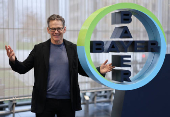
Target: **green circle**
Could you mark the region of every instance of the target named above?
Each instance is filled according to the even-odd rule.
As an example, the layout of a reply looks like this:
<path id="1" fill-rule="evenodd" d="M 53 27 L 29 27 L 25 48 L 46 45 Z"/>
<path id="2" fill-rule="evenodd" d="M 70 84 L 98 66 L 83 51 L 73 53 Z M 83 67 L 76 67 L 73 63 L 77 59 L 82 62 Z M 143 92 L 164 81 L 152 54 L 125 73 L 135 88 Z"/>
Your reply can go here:
<path id="1" fill-rule="evenodd" d="M 79 34 L 77 44 L 77 46 L 84 46 L 87 58 L 92 68 L 101 76 L 99 72 L 96 69 L 96 68 L 93 63 L 91 59 L 90 52 L 90 42 L 91 36 L 93 32 L 93 31 L 100 20 L 106 15 L 111 12 L 116 11 L 114 10 L 127 9 L 132 9 L 140 11 L 146 14 L 152 18 L 158 25 L 163 33 L 165 40 L 166 43 L 166 39 L 165 34 L 163 28 L 160 23 L 159 21 L 153 13 L 144 7 L 141 6 L 133 3 L 118 3 L 118 4 L 107 6 L 100 9 L 91 14 L 86 20 L 82 26 L 80 31 Z"/>

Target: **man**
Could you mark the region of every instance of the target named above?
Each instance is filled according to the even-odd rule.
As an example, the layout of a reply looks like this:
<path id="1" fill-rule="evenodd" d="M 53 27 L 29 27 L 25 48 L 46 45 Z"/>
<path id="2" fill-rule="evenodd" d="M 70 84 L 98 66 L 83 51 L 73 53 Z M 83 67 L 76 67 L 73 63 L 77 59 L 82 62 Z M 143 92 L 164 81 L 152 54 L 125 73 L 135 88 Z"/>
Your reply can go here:
<path id="1" fill-rule="evenodd" d="M 30 53 L 26 60 L 19 62 L 16 57 L 14 52 L 10 46 L 5 46 L 9 59 L 9 63 L 12 69 L 18 73 L 23 74 L 27 72 L 34 67 L 34 84 L 33 88 L 32 97 L 31 111 L 36 113 L 36 117 L 54 117 L 56 113 L 58 117 L 75 117 L 75 111 L 81 110 L 81 104 L 80 91 L 78 83 L 78 73 L 82 75 L 87 76 L 87 75 L 82 68 L 79 62 L 77 54 L 77 49 L 76 45 L 64 39 L 63 40 L 63 35 L 66 31 L 65 20 L 61 16 L 53 14 L 49 17 L 47 21 L 48 26 L 47 30 L 51 37 L 50 39 L 45 42 L 35 45 L 33 49 Z M 110 65 L 112 64 L 107 64 L 107 59 L 98 69 L 101 74 L 105 74 L 105 73 L 110 71 L 114 68 Z"/>

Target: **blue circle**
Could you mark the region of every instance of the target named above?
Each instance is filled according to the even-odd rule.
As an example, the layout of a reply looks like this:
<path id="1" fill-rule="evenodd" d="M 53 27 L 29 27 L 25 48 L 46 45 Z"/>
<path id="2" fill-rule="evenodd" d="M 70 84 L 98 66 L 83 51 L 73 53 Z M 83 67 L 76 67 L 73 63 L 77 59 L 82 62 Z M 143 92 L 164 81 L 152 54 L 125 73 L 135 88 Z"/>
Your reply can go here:
<path id="1" fill-rule="evenodd" d="M 163 32 L 162 31 L 158 24 L 149 16 L 146 14 L 140 11 L 132 9 L 129 9 L 129 10 L 137 19 L 141 21 L 141 22 L 144 26 L 148 34 L 149 38 L 149 40 L 155 40 L 158 42 L 158 46 L 160 46 L 160 51 L 158 52 L 150 52 L 147 60 L 142 70 L 136 75 L 132 78 L 131 77 L 132 82 L 126 82 L 126 81 L 119 83 L 110 82 L 104 78 L 93 69 L 88 60 L 86 55 L 85 48 L 82 46 L 78 46 L 78 53 L 81 64 L 91 78 L 97 82 L 105 85 L 111 88 L 121 90 L 131 90 L 136 89 L 143 86 L 149 82 L 154 78 L 161 68 L 164 60 L 165 59 L 166 49 L 166 44 Z M 80 59 L 82 58 L 87 58 L 85 59 Z"/>

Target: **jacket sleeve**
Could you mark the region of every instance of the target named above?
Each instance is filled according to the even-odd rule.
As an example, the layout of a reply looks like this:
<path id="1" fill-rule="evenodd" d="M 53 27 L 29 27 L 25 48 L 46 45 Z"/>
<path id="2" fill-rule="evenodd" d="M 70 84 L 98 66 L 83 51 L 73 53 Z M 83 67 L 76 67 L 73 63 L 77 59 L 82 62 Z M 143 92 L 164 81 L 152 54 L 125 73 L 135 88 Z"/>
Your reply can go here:
<path id="1" fill-rule="evenodd" d="M 79 74 L 84 76 L 89 77 L 84 70 L 81 65 L 79 59 L 78 60 L 78 70 Z M 104 77 L 105 77 L 105 74 L 101 74 L 100 71 L 100 67 L 95 68 L 97 69 L 100 74 Z"/>
<path id="2" fill-rule="evenodd" d="M 9 59 L 9 65 L 11 66 L 12 70 L 21 74 L 24 74 L 33 68 L 34 64 L 35 50 L 35 45 L 34 48 L 30 53 L 28 57 L 22 62 L 18 61 L 16 57 L 15 59 L 15 62 L 11 62 Z"/>

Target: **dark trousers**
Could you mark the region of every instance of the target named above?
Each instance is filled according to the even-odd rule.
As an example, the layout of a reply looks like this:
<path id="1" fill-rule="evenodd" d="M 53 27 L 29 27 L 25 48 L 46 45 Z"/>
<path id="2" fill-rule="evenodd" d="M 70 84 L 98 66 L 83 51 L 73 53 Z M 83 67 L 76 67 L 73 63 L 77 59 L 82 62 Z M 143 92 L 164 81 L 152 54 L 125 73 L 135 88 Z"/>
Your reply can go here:
<path id="1" fill-rule="evenodd" d="M 58 117 L 75 117 L 75 111 L 72 110 L 71 104 L 71 100 L 69 99 L 53 99 L 47 98 L 46 100 L 46 104 L 43 112 L 39 114 L 39 113 L 37 114 L 36 112 L 36 117 L 55 117 L 56 114 L 57 116 Z"/>

